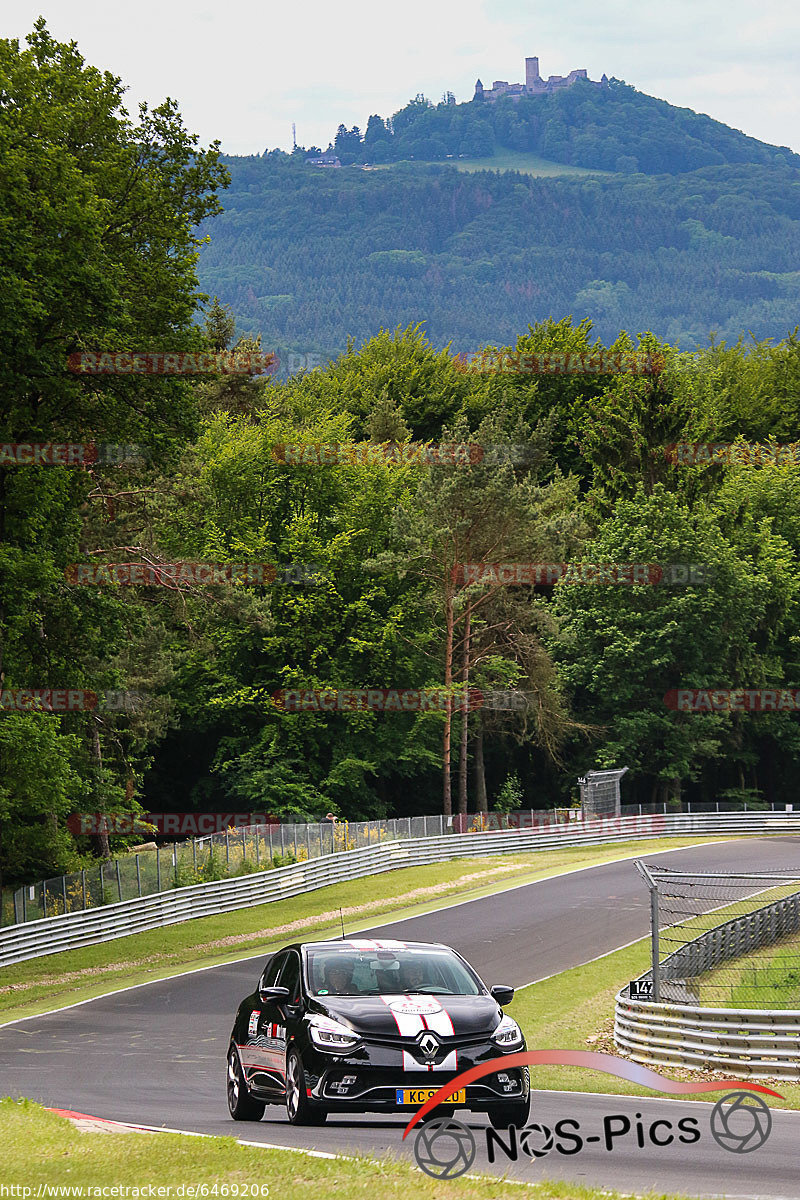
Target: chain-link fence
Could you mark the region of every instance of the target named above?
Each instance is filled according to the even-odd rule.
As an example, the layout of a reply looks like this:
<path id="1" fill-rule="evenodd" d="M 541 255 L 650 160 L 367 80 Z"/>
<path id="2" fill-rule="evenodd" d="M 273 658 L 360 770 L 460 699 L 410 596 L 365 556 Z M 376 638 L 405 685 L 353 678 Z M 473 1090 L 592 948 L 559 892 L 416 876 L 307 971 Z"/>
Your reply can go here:
<path id="1" fill-rule="evenodd" d="M 136 854 L 130 853 L 80 871 L 27 885 L 16 890 L 3 889 L 0 898 L 0 927 L 134 898 L 166 890 L 282 866 L 327 854 L 368 846 L 383 841 L 458 833 L 540 828 L 544 830 L 581 821 L 585 816 L 579 807 L 553 809 L 424 816 L 354 822 L 261 825 L 155 846 Z M 732 810 L 736 805 L 717 802 L 709 804 L 672 806 L 665 803 L 622 806 L 621 816 L 676 812 L 716 812 Z"/>
<path id="2" fill-rule="evenodd" d="M 652 999 L 717 1008 L 800 1009 L 800 866 L 755 873 L 715 872 L 683 872 L 641 863 L 636 864 L 650 888 L 651 912 Z"/>
<path id="3" fill-rule="evenodd" d="M 152 848 L 104 862 L 81 871 L 27 885 L 14 891 L 3 890 L 0 925 L 6 926 L 121 901 L 180 887 L 266 870 L 325 855 L 399 839 L 442 835 L 452 830 L 443 816 L 423 816 L 376 821 L 262 825 L 161 845 L 152 844 Z"/>
<path id="4" fill-rule="evenodd" d="M 588 772 L 586 776 L 579 779 L 581 804 L 582 813 L 586 819 L 621 815 L 621 794 L 620 781 L 629 768 L 592 771 Z"/>

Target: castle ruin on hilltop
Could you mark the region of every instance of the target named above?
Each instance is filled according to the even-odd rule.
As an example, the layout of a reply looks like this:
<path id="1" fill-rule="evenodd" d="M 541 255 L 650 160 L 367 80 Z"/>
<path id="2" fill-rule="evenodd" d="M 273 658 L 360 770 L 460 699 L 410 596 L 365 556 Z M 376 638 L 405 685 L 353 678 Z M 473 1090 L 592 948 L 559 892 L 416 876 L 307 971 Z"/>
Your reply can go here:
<path id="1" fill-rule="evenodd" d="M 558 90 L 572 86 L 579 79 L 583 79 L 594 87 L 608 87 L 608 80 L 605 72 L 600 81 L 589 80 L 586 69 L 572 70 L 567 77 L 551 76 L 546 80 L 539 74 L 539 59 L 535 56 L 526 58 L 526 84 L 510 84 L 505 81 L 494 81 L 491 89 L 484 89 L 480 79 L 476 81 L 474 99 L 493 101 L 506 96 L 518 100 L 521 96 L 546 95 Z"/>

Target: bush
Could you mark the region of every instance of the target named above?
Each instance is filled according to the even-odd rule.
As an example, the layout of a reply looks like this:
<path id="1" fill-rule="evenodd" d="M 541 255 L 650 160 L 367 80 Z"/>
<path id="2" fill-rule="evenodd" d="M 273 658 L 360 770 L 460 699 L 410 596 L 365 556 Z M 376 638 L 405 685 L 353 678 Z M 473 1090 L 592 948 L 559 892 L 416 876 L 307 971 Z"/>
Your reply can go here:
<path id="1" fill-rule="evenodd" d="M 495 801 L 493 806 L 496 811 L 506 813 L 518 810 L 521 806 L 521 802 L 523 798 L 523 792 L 518 774 L 515 772 L 507 777 Z"/>
<path id="2" fill-rule="evenodd" d="M 195 870 L 193 866 L 186 864 L 179 864 L 175 876 L 175 886 L 179 888 L 199 884 L 205 881 L 200 870 Z"/>
<path id="3" fill-rule="evenodd" d="M 223 856 L 212 849 L 207 860 L 198 867 L 198 873 L 200 877 L 198 882 L 210 882 L 220 880 L 228 877 L 230 873 L 228 865 L 226 860 Z"/>
<path id="4" fill-rule="evenodd" d="M 242 876 L 258 872 L 262 869 L 259 865 L 245 858 L 238 865 L 236 869 L 232 874 L 236 876 Z"/>

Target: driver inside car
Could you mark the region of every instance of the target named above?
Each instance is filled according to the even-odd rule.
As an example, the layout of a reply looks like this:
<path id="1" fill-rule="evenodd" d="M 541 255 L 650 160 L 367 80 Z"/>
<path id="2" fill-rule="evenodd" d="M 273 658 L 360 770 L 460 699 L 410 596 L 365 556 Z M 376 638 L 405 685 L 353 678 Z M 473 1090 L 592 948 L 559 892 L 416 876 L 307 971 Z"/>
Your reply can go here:
<path id="1" fill-rule="evenodd" d="M 353 970 L 351 966 L 345 963 L 332 963 L 326 968 L 326 981 L 331 994 L 344 995 L 353 994 Z"/>
<path id="2" fill-rule="evenodd" d="M 424 969 L 420 963 L 413 961 L 402 966 L 400 974 L 400 980 L 402 987 L 405 992 L 416 992 L 420 990 L 425 982 L 425 973 Z"/>

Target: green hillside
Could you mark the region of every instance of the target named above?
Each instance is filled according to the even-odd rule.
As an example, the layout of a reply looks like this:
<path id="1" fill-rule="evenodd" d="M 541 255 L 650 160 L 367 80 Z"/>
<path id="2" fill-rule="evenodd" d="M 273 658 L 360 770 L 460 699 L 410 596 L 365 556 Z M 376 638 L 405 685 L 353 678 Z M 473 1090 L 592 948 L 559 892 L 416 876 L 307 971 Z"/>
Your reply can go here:
<path id="1" fill-rule="evenodd" d="M 451 93 L 437 106 L 420 95 L 386 121 L 376 114 L 370 116 L 362 139 L 361 130 L 340 125 L 333 144 L 343 164 L 407 160 L 446 161 L 451 157 L 486 158 L 502 150 L 532 153 L 547 160 L 592 169 L 653 174 L 686 172 L 705 167 L 750 163 L 765 165 L 785 164 L 800 166 L 800 158 L 787 148 L 767 145 L 703 114 L 651 97 L 614 78 L 602 88 L 580 79 L 573 86 L 545 95 L 456 103 Z"/>
<path id="2" fill-rule="evenodd" d="M 396 164 L 385 170 L 318 169 L 288 156 L 226 160 L 233 182 L 223 197 L 224 214 L 202 228 L 212 239 L 201 251 L 199 274 L 204 290 L 230 304 L 243 331 L 261 332 L 266 346 L 283 351 L 338 353 L 352 336 L 359 342 L 379 329 L 423 321 L 433 344 L 467 350 L 489 343 L 507 344 L 531 322 L 565 314 L 591 315 L 600 336 L 611 340 L 622 327 L 634 332 L 647 329 L 687 349 L 707 342 L 711 330 L 730 341 L 751 330 L 757 338 L 784 335 L 800 317 L 800 171 L 790 166 L 746 164 L 710 167 L 676 176 L 621 175 L 538 178 L 520 171 L 467 173 L 451 165 Z"/>
<path id="3" fill-rule="evenodd" d="M 546 159 L 529 151 L 521 151 L 503 147 L 497 147 L 492 155 L 478 158 L 459 157 L 448 160 L 448 164 L 454 166 L 460 171 L 472 172 L 486 170 L 501 171 L 512 170 L 536 177 L 569 176 L 582 176 L 592 174 L 607 175 L 609 172 L 561 163 Z M 364 169 L 386 170 L 392 164 L 371 164 Z M 434 159 L 429 162 L 417 165 L 432 165 Z"/>

